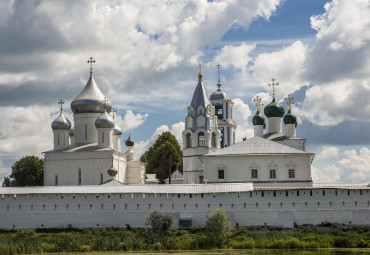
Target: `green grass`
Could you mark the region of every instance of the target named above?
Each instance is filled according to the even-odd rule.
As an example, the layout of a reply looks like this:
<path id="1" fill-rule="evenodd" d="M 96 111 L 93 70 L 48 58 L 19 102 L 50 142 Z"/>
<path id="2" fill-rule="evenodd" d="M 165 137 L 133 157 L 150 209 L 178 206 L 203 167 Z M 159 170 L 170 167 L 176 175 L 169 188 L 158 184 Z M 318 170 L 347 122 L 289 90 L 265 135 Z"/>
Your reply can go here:
<path id="1" fill-rule="evenodd" d="M 203 227 L 196 226 L 188 230 L 174 230 L 170 236 L 160 237 L 147 228 L 137 228 L 132 230 L 113 228 L 85 229 L 25 229 L 17 231 L 0 231 L 0 254 L 19 254 L 73 252 L 110 251 L 149 251 L 172 250 L 199 250 L 214 249 L 218 247 Z M 370 248 L 370 226 L 341 225 L 337 224 L 323 224 L 318 226 L 306 225 L 288 229 L 277 227 L 262 226 L 256 227 L 234 227 L 231 235 L 225 240 L 222 248 L 235 249 L 251 249 L 255 248 L 276 249 L 291 249 L 330 248 Z"/>

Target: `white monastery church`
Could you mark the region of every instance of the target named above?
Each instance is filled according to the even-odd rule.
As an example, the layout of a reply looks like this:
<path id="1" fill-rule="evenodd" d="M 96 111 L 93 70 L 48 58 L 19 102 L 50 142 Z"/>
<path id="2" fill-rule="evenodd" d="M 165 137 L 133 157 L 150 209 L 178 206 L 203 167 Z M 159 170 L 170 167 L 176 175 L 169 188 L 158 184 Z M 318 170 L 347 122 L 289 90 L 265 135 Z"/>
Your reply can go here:
<path id="1" fill-rule="evenodd" d="M 275 99 L 275 88 L 278 84 L 272 79 L 272 102 L 262 109 L 261 98 L 254 98 L 257 110 L 252 120 L 254 127 L 254 136 L 239 142 L 235 141 L 236 124 L 233 119 L 233 102 L 221 88 L 220 79 L 217 84 L 218 88 L 209 98 L 205 88 L 201 71 L 198 75 L 198 81 L 186 115 L 183 135 L 183 177 L 177 170 L 175 178 L 177 184 L 146 184 L 145 164 L 134 160 L 133 142 L 129 136 L 125 143 L 127 151 L 121 153 L 120 142 L 122 132 L 115 121 L 115 114 L 111 103 L 94 82 L 92 64 L 96 61 L 90 58 L 90 77 L 82 92 L 72 101 L 73 125 L 63 114 L 63 100 L 59 101 L 61 114 L 51 123 L 54 139 L 54 149 L 45 152 L 44 187 L 0 187 L 0 229 L 90 227 L 144 227 L 146 219 L 153 210 L 163 210 L 173 215 L 177 227 L 182 228 L 204 224 L 208 211 L 223 208 L 235 225 L 278 225 L 286 227 L 302 224 L 319 224 L 325 222 L 334 222 L 346 224 L 370 224 L 370 188 L 368 184 L 318 184 L 311 181 L 311 164 L 315 154 L 305 151 L 305 139 L 296 137 L 297 120 L 292 111 L 293 98 L 288 95 L 287 102 L 289 108 L 287 112 Z M 285 134 L 281 127 L 285 124 Z"/>

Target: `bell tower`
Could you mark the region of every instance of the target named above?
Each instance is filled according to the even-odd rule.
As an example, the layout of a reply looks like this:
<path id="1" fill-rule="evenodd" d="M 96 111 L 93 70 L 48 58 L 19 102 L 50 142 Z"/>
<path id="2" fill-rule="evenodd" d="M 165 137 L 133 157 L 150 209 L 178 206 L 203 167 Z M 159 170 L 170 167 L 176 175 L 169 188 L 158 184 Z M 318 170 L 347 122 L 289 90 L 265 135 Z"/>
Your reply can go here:
<path id="1" fill-rule="evenodd" d="M 183 140 L 183 169 L 184 183 L 203 183 L 204 171 L 203 163 L 199 158 L 203 155 L 216 150 L 220 148 L 220 132 L 218 131 L 217 120 L 215 116 L 215 110 L 208 98 L 207 93 L 202 80 L 201 65 L 199 66 L 198 83 L 194 92 L 190 106 L 188 108 L 188 113 L 185 119 L 185 129 L 182 134 Z"/>

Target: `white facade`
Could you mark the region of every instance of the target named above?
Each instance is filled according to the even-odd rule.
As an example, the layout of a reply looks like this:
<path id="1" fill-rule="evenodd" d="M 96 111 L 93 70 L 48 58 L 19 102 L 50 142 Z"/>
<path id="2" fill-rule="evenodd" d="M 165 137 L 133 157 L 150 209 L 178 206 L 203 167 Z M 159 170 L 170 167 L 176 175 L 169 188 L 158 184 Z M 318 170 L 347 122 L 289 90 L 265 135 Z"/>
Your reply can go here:
<path id="1" fill-rule="evenodd" d="M 120 152 L 120 139 L 122 132 L 108 112 L 111 111 L 112 105 L 99 89 L 90 72 L 90 78 L 80 95 L 73 100 L 71 104 L 72 111 L 74 112 L 74 129 L 70 130 L 71 126 L 70 122 L 61 113 L 52 124 L 54 135 L 54 149 L 49 151 L 45 152 L 44 171 L 44 186 L 89 185 L 97 185 L 114 180 L 120 183 L 141 184 L 145 183 L 145 165 L 140 162 L 133 161 L 133 154 L 132 145 L 128 146 L 128 150 L 126 153 Z M 71 138 L 71 144 L 69 141 L 69 134 Z"/>

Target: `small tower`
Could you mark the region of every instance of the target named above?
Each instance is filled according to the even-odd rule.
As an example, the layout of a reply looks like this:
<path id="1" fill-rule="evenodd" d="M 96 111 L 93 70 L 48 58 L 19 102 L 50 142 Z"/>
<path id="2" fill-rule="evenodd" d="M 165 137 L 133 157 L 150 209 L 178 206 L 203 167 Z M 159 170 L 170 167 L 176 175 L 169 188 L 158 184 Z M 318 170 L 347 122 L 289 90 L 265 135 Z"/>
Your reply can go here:
<path id="1" fill-rule="evenodd" d="M 122 129 L 118 126 L 116 122 L 115 123 L 112 135 L 113 139 L 113 148 L 114 150 L 121 151 L 120 139 L 122 134 Z M 112 116 L 113 120 L 115 120 L 116 114 L 116 110 L 114 109 L 112 109 Z"/>
<path id="2" fill-rule="evenodd" d="M 52 122 L 51 127 L 53 131 L 54 135 L 54 148 L 55 150 L 60 149 L 64 149 L 68 147 L 69 145 L 69 131 L 71 128 L 71 124 L 69 120 L 63 115 L 63 107 L 64 101 L 60 100 L 58 104 L 60 104 L 60 113 L 58 117 Z"/>
<path id="3" fill-rule="evenodd" d="M 134 158 L 134 152 L 132 148 L 134 146 L 134 142 L 131 138 L 130 133 L 130 129 L 129 132 L 129 136 L 127 140 L 126 139 L 125 144 L 127 147 L 127 153 L 126 151 L 127 157 L 127 161 L 132 161 Z"/>
<path id="4" fill-rule="evenodd" d="M 210 100 L 212 104 L 215 108 L 215 113 L 217 117 L 217 121 L 218 127 L 221 133 L 221 148 L 227 147 L 235 143 L 235 133 L 236 125 L 233 119 L 233 102 L 228 96 L 225 92 L 221 91 L 221 87 L 222 85 L 220 81 L 220 66 L 218 63 L 218 81 L 217 85 L 218 87 L 217 91 L 210 96 Z"/>
<path id="5" fill-rule="evenodd" d="M 254 137 L 263 137 L 264 133 L 264 130 L 266 126 L 264 117 L 260 114 L 261 108 L 263 105 L 261 102 L 261 98 L 258 96 L 257 96 L 252 100 L 256 103 L 255 106 L 257 107 L 257 111 L 252 120 L 252 122 L 254 126 Z"/>
<path id="6" fill-rule="evenodd" d="M 275 83 L 275 79 L 272 79 L 272 82 L 268 84 L 270 85 L 268 86 L 272 86 L 273 98 L 272 102 L 265 107 L 264 109 L 264 113 L 265 115 L 268 119 L 268 132 L 269 134 L 280 133 L 282 132 L 282 116 L 283 118 L 285 112 L 284 107 L 275 101 L 275 86 L 279 86 L 279 83 Z"/>
<path id="7" fill-rule="evenodd" d="M 106 110 L 105 110 L 103 114 L 98 118 L 96 119 L 95 124 L 96 128 L 98 132 L 98 147 L 101 148 L 112 148 L 113 150 L 112 132 L 115 125 L 115 123 L 112 117 L 108 114 Z M 104 101 L 106 102 L 106 98 Z"/>
<path id="8" fill-rule="evenodd" d="M 215 116 L 215 111 L 208 98 L 207 93 L 202 81 L 201 64 L 198 76 L 198 83 L 194 92 L 191 104 L 188 108 L 188 113 L 185 119 L 185 129 L 182 134 L 183 138 L 183 151 L 184 155 L 183 160 L 184 183 L 203 183 L 204 173 L 204 167 L 202 162 L 199 158 L 200 156 L 216 150 L 220 148 L 220 133 L 217 124 L 217 119 Z"/>
<path id="9" fill-rule="evenodd" d="M 291 108 L 294 103 L 293 101 L 294 99 L 289 93 L 287 98 L 286 98 L 289 109 L 287 113 L 284 117 L 283 119 L 286 129 L 286 136 L 289 138 L 294 137 L 292 138 L 296 137 L 296 131 L 297 121 L 296 116 L 294 116 L 291 112 Z"/>

